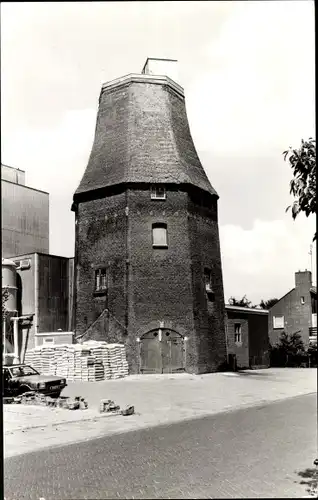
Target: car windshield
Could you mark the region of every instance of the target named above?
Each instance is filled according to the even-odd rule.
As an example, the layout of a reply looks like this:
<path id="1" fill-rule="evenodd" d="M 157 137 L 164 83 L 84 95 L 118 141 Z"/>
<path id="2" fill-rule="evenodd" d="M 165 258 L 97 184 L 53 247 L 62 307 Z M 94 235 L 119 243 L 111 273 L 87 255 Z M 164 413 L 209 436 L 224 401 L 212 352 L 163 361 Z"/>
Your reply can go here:
<path id="1" fill-rule="evenodd" d="M 10 368 L 11 373 L 13 377 L 20 377 L 34 375 L 38 375 L 38 373 L 36 370 L 29 366 L 17 366 L 19 367 L 14 367 Z"/>

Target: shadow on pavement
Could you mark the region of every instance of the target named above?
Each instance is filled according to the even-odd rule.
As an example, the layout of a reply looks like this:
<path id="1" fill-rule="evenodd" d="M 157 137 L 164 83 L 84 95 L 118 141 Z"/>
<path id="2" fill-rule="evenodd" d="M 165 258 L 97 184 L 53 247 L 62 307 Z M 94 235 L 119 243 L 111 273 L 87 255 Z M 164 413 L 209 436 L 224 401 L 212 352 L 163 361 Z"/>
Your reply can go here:
<path id="1" fill-rule="evenodd" d="M 274 378 L 273 374 L 269 372 L 265 369 L 260 373 L 261 372 L 253 372 L 252 370 L 248 370 L 248 371 L 238 369 L 235 373 L 239 375 L 240 375 L 252 378 Z"/>

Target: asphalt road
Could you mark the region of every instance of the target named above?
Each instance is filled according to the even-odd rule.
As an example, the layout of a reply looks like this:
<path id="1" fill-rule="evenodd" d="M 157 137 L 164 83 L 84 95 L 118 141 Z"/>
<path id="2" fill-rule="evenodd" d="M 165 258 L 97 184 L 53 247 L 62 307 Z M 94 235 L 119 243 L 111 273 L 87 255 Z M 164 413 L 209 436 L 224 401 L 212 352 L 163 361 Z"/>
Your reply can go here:
<path id="1" fill-rule="evenodd" d="M 317 418 L 316 395 L 311 394 L 257 407 L 226 413 L 176 424 L 131 432 L 66 446 L 49 449 L 6 459 L 4 463 L 4 490 L 6 500 L 39 499 L 108 499 L 125 498 L 129 499 L 154 498 L 296 498 L 306 494 L 306 486 L 300 485 L 301 477 L 296 473 L 311 467 L 317 453 Z"/>

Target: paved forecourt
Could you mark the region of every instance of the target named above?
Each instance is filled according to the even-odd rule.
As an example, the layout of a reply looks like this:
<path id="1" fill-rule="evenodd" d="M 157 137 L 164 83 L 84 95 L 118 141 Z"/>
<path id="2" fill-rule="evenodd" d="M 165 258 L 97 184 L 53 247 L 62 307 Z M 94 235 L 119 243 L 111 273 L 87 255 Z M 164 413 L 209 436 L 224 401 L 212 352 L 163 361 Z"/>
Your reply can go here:
<path id="1" fill-rule="evenodd" d="M 311 467 L 317 451 L 316 396 L 312 394 L 288 399 L 258 407 L 248 408 L 164 426 L 159 426 L 114 436 L 109 436 L 85 442 L 43 450 L 6 459 L 4 463 L 4 492 L 7 500 L 20 499 L 71 500 L 75 499 L 156 498 L 296 498 L 306 495 L 306 487 L 300 484 L 301 478 L 299 473 Z"/>
<path id="2" fill-rule="evenodd" d="M 237 373 L 219 373 L 197 376 L 186 374 L 156 376 L 152 375 L 132 376 L 119 380 L 90 383 L 70 383 L 62 394 L 73 396 L 80 395 L 88 399 L 89 409 L 82 411 L 55 410 L 44 407 L 4 405 L 4 425 L 5 457 L 11 456 L 47 447 L 86 440 L 103 435 L 108 435 L 161 424 L 171 423 L 249 406 L 265 402 L 275 401 L 317 391 L 316 369 L 270 369 L 248 371 Z M 133 403 L 137 414 L 128 417 L 99 415 L 98 411 L 99 400 L 111 398 L 122 407 Z"/>

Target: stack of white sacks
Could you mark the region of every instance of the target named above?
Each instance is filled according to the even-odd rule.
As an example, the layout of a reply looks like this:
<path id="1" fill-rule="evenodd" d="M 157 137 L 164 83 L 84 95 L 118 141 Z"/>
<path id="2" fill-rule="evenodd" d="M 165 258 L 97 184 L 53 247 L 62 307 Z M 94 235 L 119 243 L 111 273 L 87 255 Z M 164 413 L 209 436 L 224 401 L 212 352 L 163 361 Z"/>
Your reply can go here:
<path id="1" fill-rule="evenodd" d="M 109 379 L 116 379 L 124 377 L 128 375 L 128 364 L 126 358 L 125 346 L 122 344 L 108 344 L 105 342 L 89 341 L 82 344 L 40 346 L 26 352 L 25 359 L 25 363 L 31 365 L 42 374 L 60 376 L 65 378 L 69 381 L 99 381 Z"/>

